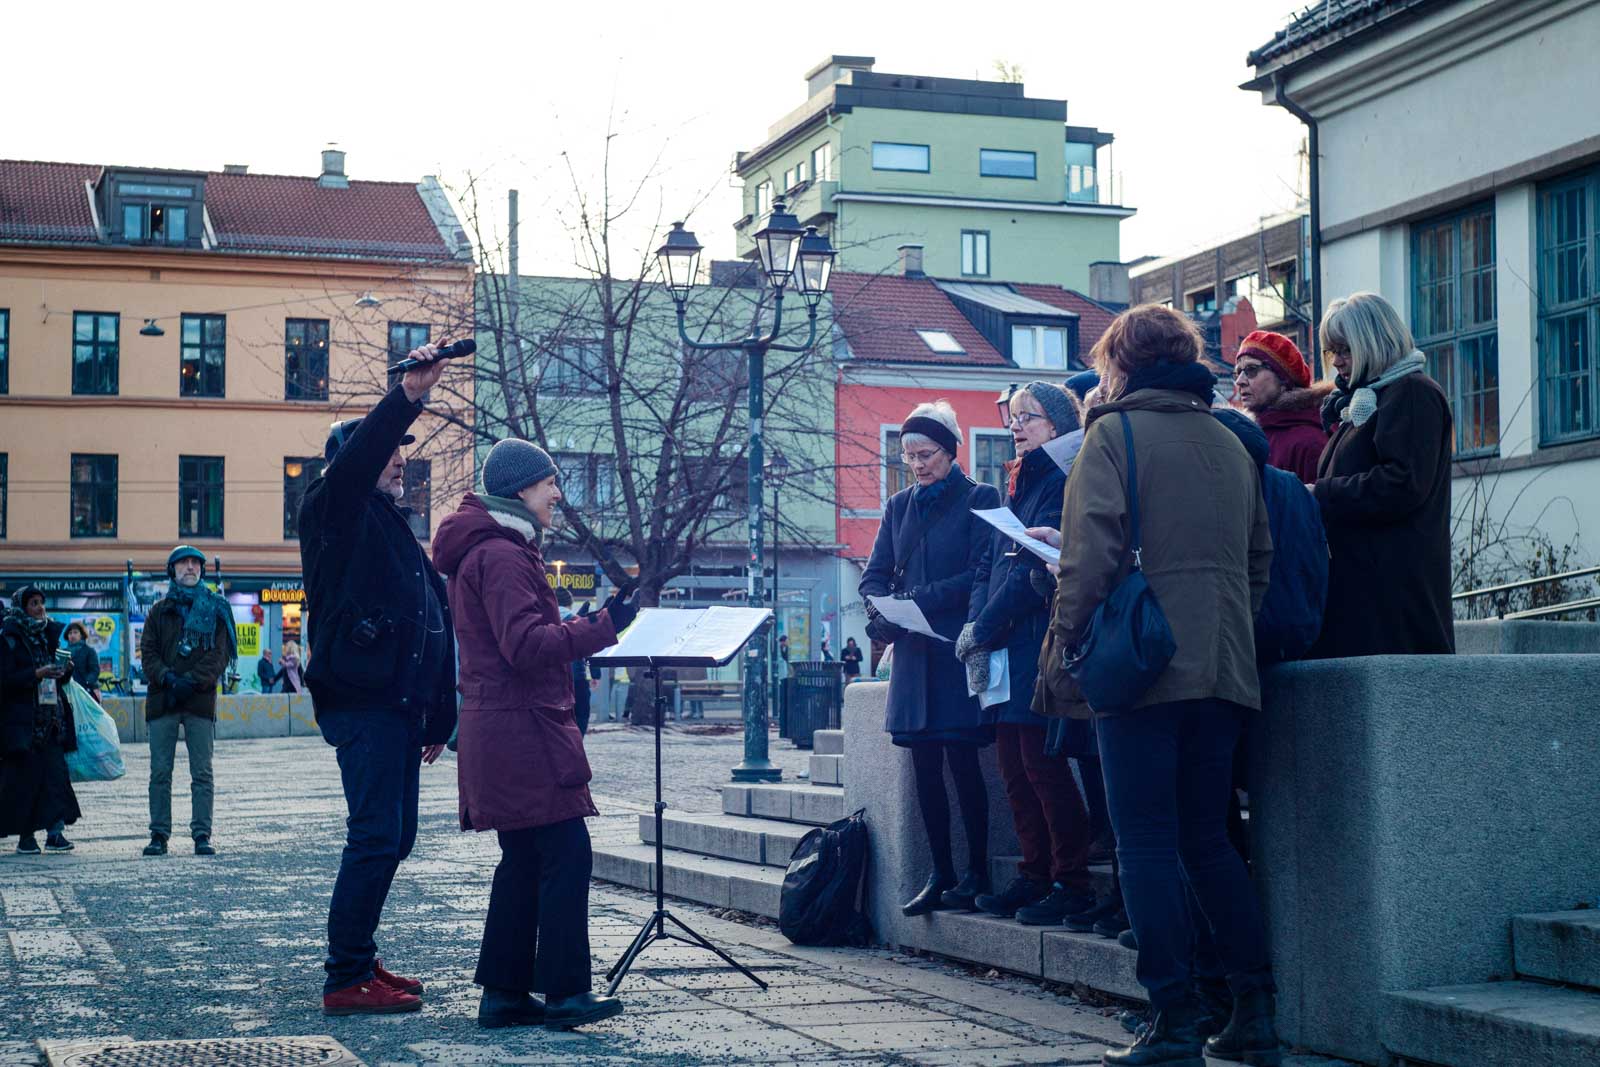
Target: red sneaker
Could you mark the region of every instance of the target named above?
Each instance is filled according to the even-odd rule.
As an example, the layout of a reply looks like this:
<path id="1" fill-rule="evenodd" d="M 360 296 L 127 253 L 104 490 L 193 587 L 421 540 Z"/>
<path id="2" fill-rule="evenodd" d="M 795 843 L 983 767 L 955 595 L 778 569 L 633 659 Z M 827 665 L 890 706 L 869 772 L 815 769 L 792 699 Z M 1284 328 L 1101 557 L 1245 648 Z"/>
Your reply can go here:
<path id="1" fill-rule="evenodd" d="M 343 1016 L 363 1014 L 384 1014 L 399 1013 L 419 1010 L 423 1004 L 420 998 L 393 987 L 376 978 L 323 996 L 323 1014 L 329 1016 Z"/>
<path id="2" fill-rule="evenodd" d="M 374 972 L 376 977 L 383 982 L 394 988 L 415 996 L 421 996 L 424 992 L 424 984 L 418 980 L 394 974 L 384 968 L 382 958 L 374 959 Z"/>

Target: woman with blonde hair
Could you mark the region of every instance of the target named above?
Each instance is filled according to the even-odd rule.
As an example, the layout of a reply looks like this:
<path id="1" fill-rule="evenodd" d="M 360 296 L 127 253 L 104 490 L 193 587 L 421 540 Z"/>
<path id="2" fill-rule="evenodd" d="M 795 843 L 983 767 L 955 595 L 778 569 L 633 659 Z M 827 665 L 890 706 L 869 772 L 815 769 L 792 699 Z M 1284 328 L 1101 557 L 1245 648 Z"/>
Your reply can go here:
<path id="1" fill-rule="evenodd" d="M 993 719 L 969 693 L 967 671 L 952 651 L 966 621 L 975 576 L 984 566 L 990 544 L 987 528 L 971 511 L 1000 506 L 996 488 L 970 480 L 956 460 L 962 439 L 953 407 L 942 400 L 916 406 L 901 426 L 899 448 L 914 483 L 890 498 L 858 590 L 867 606 L 869 637 L 894 646 L 885 725 L 895 745 L 910 749 L 918 801 L 929 843 L 933 868 L 923 888 L 901 908 L 908 917 L 947 907 L 971 908 L 976 897 L 989 891 L 987 844 L 988 816 L 986 789 L 978 760 L 978 749 L 994 742 Z M 901 629 L 878 613 L 868 596 L 912 600 L 941 640 Z M 945 787 L 946 764 L 954 781 L 966 835 L 967 867 L 959 882 L 953 857 L 949 803 Z"/>
<path id="2" fill-rule="evenodd" d="M 303 691 L 301 652 L 300 647 L 296 642 L 291 641 L 284 644 L 280 670 L 274 680 L 283 682 L 282 693 L 297 693 Z"/>
<path id="3" fill-rule="evenodd" d="M 1448 654 L 1454 651 L 1451 593 L 1450 503 L 1453 426 L 1448 399 L 1426 372 L 1426 360 L 1397 311 L 1377 293 L 1359 292 L 1330 303 L 1320 325 L 1320 342 L 1337 387 L 1322 411 L 1331 438 L 1320 459 L 1312 491 L 1321 508 L 1330 552 L 1329 584 L 1322 632 L 1310 655 L 1317 658 L 1386 654 Z"/>

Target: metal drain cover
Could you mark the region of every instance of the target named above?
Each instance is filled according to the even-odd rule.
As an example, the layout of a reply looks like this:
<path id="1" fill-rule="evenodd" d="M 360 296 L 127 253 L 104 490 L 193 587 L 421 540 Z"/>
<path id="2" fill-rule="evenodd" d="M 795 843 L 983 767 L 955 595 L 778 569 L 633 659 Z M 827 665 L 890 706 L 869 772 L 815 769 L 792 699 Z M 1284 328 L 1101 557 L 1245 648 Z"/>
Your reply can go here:
<path id="1" fill-rule="evenodd" d="M 361 1061 L 330 1036 L 247 1038 L 159 1041 L 98 1040 L 42 1042 L 48 1067 L 336 1067 L 364 1067 Z"/>

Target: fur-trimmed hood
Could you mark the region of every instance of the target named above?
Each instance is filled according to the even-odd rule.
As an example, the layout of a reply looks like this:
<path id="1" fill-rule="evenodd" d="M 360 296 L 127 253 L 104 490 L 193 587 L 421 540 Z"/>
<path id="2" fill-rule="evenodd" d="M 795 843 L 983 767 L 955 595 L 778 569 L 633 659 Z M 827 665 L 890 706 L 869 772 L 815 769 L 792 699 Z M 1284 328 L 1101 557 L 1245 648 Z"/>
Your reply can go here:
<path id="1" fill-rule="evenodd" d="M 1309 409 L 1318 413 L 1323 402 L 1334 389 L 1334 382 L 1330 379 L 1314 382 L 1308 387 L 1287 387 L 1272 404 L 1261 412 L 1251 414 L 1257 416 L 1271 412 L 1291 412 Z"/>

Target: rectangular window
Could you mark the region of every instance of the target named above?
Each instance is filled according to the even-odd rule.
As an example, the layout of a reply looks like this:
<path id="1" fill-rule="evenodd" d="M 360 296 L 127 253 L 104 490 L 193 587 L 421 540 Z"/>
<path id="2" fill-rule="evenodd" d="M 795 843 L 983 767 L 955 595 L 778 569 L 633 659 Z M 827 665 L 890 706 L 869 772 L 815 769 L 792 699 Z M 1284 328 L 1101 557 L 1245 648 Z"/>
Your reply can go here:
<path id="1" fill-rule="evenodd" d="M 1455 453 L 1462 456 L 1495 452 L 1499 442 L 1499 410 L 1494 227 L 1493 205 L 1481 205 L 1412 227 L 1413 284 L 1412 289 L 1412 327 L 1417 345 L 1428 358 L 1430 373 L 1449 396 L 1455 422 Z"/>
<path id="2" fill-rule="evenodd" d="M 1064 369 L 1068 366 L 1069 346 L 1066 328 L 1036 325 L 1012 326 L 1012 359 L 1019 368 Z"/>
<path id="3" fill-rule="evenodd" d="M 0 396 L 9 392 L 9 322 L 10 313 L 8 309 L 0 308 Z"/>
<path id="4" fill-rule="evenodd" d="M 181 356 L 180 395 L 187 397 L 221 397 L 225 395 L 225 317 L 221 315 L 184 314 L 181 319 Z"/>
<path id="5" fill-rule="evenodd" d="M 324 401 L 328 400 L 329 328 L 328 319 L 286 319 L 285 332 L 285 398 L 289 400 L 303 400 Z"/>
<path id="6" fill-rule="evenodd" d="M 602 342 L 598 339 L 567 338 L 553 342 L 545 360 L 545 366 L 538 390 L 543 393 L 568 395 L 587 394 L 604 394 L 607 378 Z"/>
<path id="7" fill-rule="evenodd" d="M 118 474 L 118 455 L 72 453 L 71 459 L 71 536 L 76 538 L 117 537 Z"/>
<path id="8" fill-rule="evenodd" d="M 6 527 L 7 521 L 8 487 L 9 477 L 8 462 L 9 458 L 7 453 L 0 453 L 0 541 L 7 537 Z"/>
<path id="9" fill-rule="evenodd" d="M 156 203 L 123 203 L 122 208 L 122 220 L 123 240 L 130 242 L 143 242 L 182 245 L 188 240 L 189 207 Z"/>
<path id="10" fill-rule="evenodd" d="M 431 460 L 407 458 L 403 474 L 403 504 L 408 513 L 407 520 L 414 535 L 420 542 L 427 543 L 431 536 Z"/>
<path id="11" fill-rule="evenodd" d="M 220 538 L 224 536 L 224 458 L 219 456 L 179 456 L 179 517 L 178 528 L 180 537 L 205 537 Z"/>
<path id="12" fill-rule="evenodd" d="M 930 169 L 930 146 L 885 142 L 872 142 L 872 167 L 876 170 L 907 171 L 927 173 Z"/>
<path id="13" fill-rule="evenodd" d="M 973 478 L 977 481 L 989 484 L 997 488 L 1003 501 L 1008 496 L 1008 477 L 1005 464 L 1014 457 L 1015 447 L 1010 434 L 977 432 L 973 434 Z"/>
<path id="14" fill-rule="evenodd" d="M 899 430 L 883 430 L 882 460 L 883 476 L 883 503 L 911 484 L 911 474 L 902 457 Z"/>
<path id="15" fill-rule="evenodd" d="M 399 322 L 390 322 L 388 329 L 388 364 L 393 364 L 406 358 L 411 351 L 430 342 L 430 326 L 426 324 Z M 391 390 L 398 384 L 403 374 L 390 373 L 388 377 L 387 388 Z"/>
<path id="16" fill-rule="evenodd" d="M 1538 197 L 1539 245 L 1538 281 L 1542 443 L 1551 444 L 1600 435 L 1597 400 L 1600 396 L 1600 361 L 1596 357 L 1596 340 L 1600 333 L 1600 284 L 1594 264 L 1600 248 L 1600 170 L 1596 170 L 1540 188 Z"/>
<path id="17" fill-rule="evenodd" d="M 1026 179 L 1035 179 L 1037 175 L 1036 154 L 1030 151 L 1022 151 L 991 149 L 980 149 L 980 176 Z"/>
<path id="18" fill-rule="evenodd" d="M 988 276 L 990 272 L 989 263 L 989 244 L 990 236 L 988 231 L 964 230 L 961 233 L 961 274 L 969 276 Z"/>
<path id="19" fill-rule="evenodd" d="M 755 191 L 755 203 L 754 216 L 759 219 L 770 212 L 773 201 L 773 185 L 769 179 L 758 184 Z"/>
<path id="20" fill-rule="evenodd" d="M 307 457 L 285 457 L 284 462 L 284 520 L 283 535 L 285 539 L 298 539 L 298 525 L 300 508 L 306 490 L 315 479 L 320 477 L 326 464 L 322 456 Z"/>
<path id="21" fill-rule="evenodd" d="M 825 181 L 831 181 L 836 180 L 833 162 L 833 154 L 831 142 L 825 142 L 812 150 L 811 157 L 811 173 L 814 180 Z"/>
<path id="22" fill-rule="evenodd" d="M 74 311 L 72 391 L 74 395 L 116 395 L 118 391 L 119 347 L 119 314 Z"/>
<path id="23" fill-rule="evenodd" d="M 580 453 L 555 453 L 551 457 L 560 472 L 558 481 L 564 498 L 576 508 L 581 509 L 590 507 L 591 483 L 589 473 L 589 455 Z"/>
<path id="24" fill-rule="evenodd" d="M 1098 196 L 1096 165 L 1096 146 L 1089 143 L 1067 141 L 1064 146 L 1064 158 L 1067 182 L 1066 199 L 1072 202 L 1097 202 Z"/>

